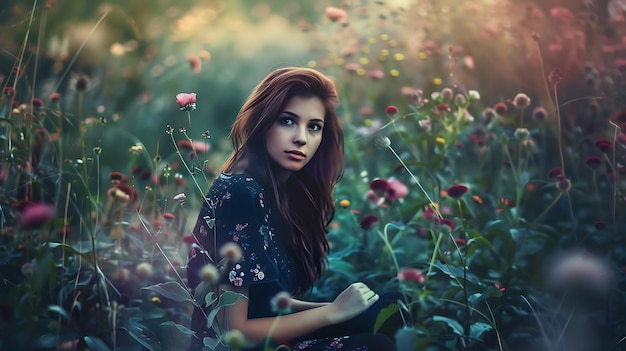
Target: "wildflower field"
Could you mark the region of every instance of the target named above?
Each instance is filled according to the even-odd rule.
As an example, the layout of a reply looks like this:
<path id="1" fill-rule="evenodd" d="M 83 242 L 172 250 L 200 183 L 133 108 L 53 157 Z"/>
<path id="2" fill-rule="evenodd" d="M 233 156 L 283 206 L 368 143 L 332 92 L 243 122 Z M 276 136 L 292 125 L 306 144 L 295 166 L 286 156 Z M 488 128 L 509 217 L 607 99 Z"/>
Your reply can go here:
<path id="1" fill-rule="evenodd" d="M 215 1 L 120 0 L 102 1 L 2 0 L 0 11 L 0 350 L 185 350 L 193 333 L 188 329 L 193 306 L 213 302 L 215 312 L 237 300 L 233 295 L 212 296 L 208 282 L 194 295 L 188 290 L 185 266 L 194 241 L 191 231 L 204 196 L 231 147 L 228 135 L 231 123 L 250 90 L 272 69 L 287 66 L 313 67 L 334 78 L 341 101 L 338 112 L 346 137 L 346 171 L 335 193 L 337 213 L 328 234 L 331 245 L 327 272 L 305 299 L 330 301 L 351 282 L 362 281 L 378 292 L 399 291 L 405 297 L 397 303 L 406 324 L 396 335 L 399 350 L 544 350 L 593 351 L 626 350 L 626 131 L 626 0 L 427 0 Z M 205 339 L 206 350 L 237 350 L 242 345 L 234 333 L 219 333 L 219 339 Z M 395 311 L 388 309 L 379 315 L 380 324 Z"/>

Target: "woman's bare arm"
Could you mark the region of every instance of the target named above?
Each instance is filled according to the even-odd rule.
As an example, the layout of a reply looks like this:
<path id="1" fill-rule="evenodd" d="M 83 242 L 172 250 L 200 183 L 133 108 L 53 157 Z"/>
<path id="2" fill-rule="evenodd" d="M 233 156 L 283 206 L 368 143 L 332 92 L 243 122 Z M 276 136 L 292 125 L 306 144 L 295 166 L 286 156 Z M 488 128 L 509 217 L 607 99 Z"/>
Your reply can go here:
<path id="1" fill-rule="evenodd" d="M 300 300 L 292 298 L 290 301 L 290 306 L 292 311 L 296 312 L 321 307 L 330 304 L 330 302 L 312 302 Z"/>
<path id="2" fill-rule="evenodd" d="M 270 337 L 275 340 L 282 341 L 293 339 L 323 327 L 341 322 L 351 318 L 366 310 L 370 306 L 378 300 L 378 295 L 361 283 L 355 283 L 342 292 L 335 301 L 313 308 L 278 317 L 248 319 L 248 299 L 240 299 L 233 305 L 226 307 L 226 312 L 229 324 L 227 328 L 239 330 L 252 343 L 259 343 Z M 235 287 L 225 285 L 221 287 L 249 297 L 248 287 Z"/>

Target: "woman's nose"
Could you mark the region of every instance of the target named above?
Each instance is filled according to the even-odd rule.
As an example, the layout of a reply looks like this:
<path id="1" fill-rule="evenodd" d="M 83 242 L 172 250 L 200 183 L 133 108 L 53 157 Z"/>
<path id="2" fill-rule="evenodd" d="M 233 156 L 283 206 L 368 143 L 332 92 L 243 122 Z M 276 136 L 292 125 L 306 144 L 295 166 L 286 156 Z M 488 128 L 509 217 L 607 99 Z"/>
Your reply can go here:
<path id="1" fill-rule="evenodd" d="M 296 144 L 301 146 L 306 144 L 306 128 L 298 127 L 296 129 L 293 141 Z"/>

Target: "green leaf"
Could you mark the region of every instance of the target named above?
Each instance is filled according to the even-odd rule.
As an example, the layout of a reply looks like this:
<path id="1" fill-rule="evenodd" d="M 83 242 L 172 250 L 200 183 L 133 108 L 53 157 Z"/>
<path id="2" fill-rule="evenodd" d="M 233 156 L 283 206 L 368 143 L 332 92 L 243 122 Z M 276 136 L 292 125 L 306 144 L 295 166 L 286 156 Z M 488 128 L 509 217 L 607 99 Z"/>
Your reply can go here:
<path id="1" fill-rule="evenodd" d="M 146 348 L 151 351 L 160 351 L 161 347 L 157 340 L 153 339 L 146 335 L 140 327 L 135 325 L 128 328 L 123 328 L 128 334 L 140 344 Z"/>
<path id="2" fill-rule="evenodd" d="M 69 315 L 61 306 L 55 305 L 51 305 L 47 307 L 50 312 L 55 312 L 62 316 L 65 320 L 70 321 L 71 319 Z"/>
<path id="3" fill-rule="evenodd" d="M 436 316 L 433 316 L 433 320 L 439 322 L 443 322 L 447 324 L 453 331 L 456 334 L 463 337 L 464 333 L 463 328 L 459 322 L 448 317 L 438 315 L 434 315 Z"/>
<path id="4" fill-rule="evenodd" d="M 215 350 L 220 342 L 220 340 L 218 339 L 213 338 L 209 337 L 204 337 L 203 342 L 203 343 L 206 348 L 207 346 L 209 350 Z"/>
<path id="5" fill-rule="evenodd" d="M 480 340 L 480 338 L 482 334 L 493 329 L 491 325 L 483 322 L 476 322 L 471 325 L 470 330 L 470 337 L 476 340 Z"/>
<path id="6" fill-rule="evenodd" d="M 163 297 L 177 302 L 190 302 L 197 306 L 197 302 L 192 298 L 190 293 L 177 282 L 167 282 L 142 288 L 143 289 L 154 291 Z"/>
<path id="7" fill-rule="evenodd" d="M 391 304 L 381 310 L 378 315 L 375 322 L 374 329 L 374 333 L 377 333 L 380 328 L 381 328 L 385 321 L 389 319 L 393 314 L 397 312 L 400 308 L 398 304 Z"/>
<path id="8" fill-rule="evenodd" d="M 167 321 L 160 324 L 161 327 L 174 328 L 186 335 L 193 335 L 196 333 L 182 325 L 175 323 L 171 321 Z"/>
<path id="9" fill-rule="evenodd" d="M 458 279 L 459 281 L 463 280 L 464 273 L 462 268 L 450 265 L 445 265 L 440 262 L 433 263 L 433 267 L 435 267 L 445 274 L 454 279 Z M 468 282 L 474 284 L 479 285 L 479 282 L 474 275 L 467 271 L 466 277 Z"/>
<path id="10" fill-rule="evenodd" d="M 235 304 L 238 300 L 242 298 L 247 299 L 245 295 L 226 290 L 220 295 L 218 305 L 212 310 L 207 318 L 207 326 L 212 326 L 215 318 L 219 312 L 223 307 L 228 306 Z"/>
<path id="11" fill-rule="evenodd" d="M 88 336 L 84 336 L 84 340 L 90 350 L 95 351 L 109 351 L 111 350 L 100 338 Z"/>

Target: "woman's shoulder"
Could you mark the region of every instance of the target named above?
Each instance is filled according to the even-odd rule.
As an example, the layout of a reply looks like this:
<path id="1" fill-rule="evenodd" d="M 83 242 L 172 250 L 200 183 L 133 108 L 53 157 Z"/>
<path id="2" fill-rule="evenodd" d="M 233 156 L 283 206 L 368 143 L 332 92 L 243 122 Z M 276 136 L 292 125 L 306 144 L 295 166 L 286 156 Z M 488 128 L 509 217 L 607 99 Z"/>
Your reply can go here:
<path id="1" fill-rule="evenodd" d="M 254 178 L 247 174 L 243 173 L 220 173 L 213 183 L 209 192 L 211 196 L 217 199 L 224 198 L 228 198 L 235 196 L 239 198 L 244 197 L 255 197 L 263 193 L 264 189 L 262 187 Z"/>

